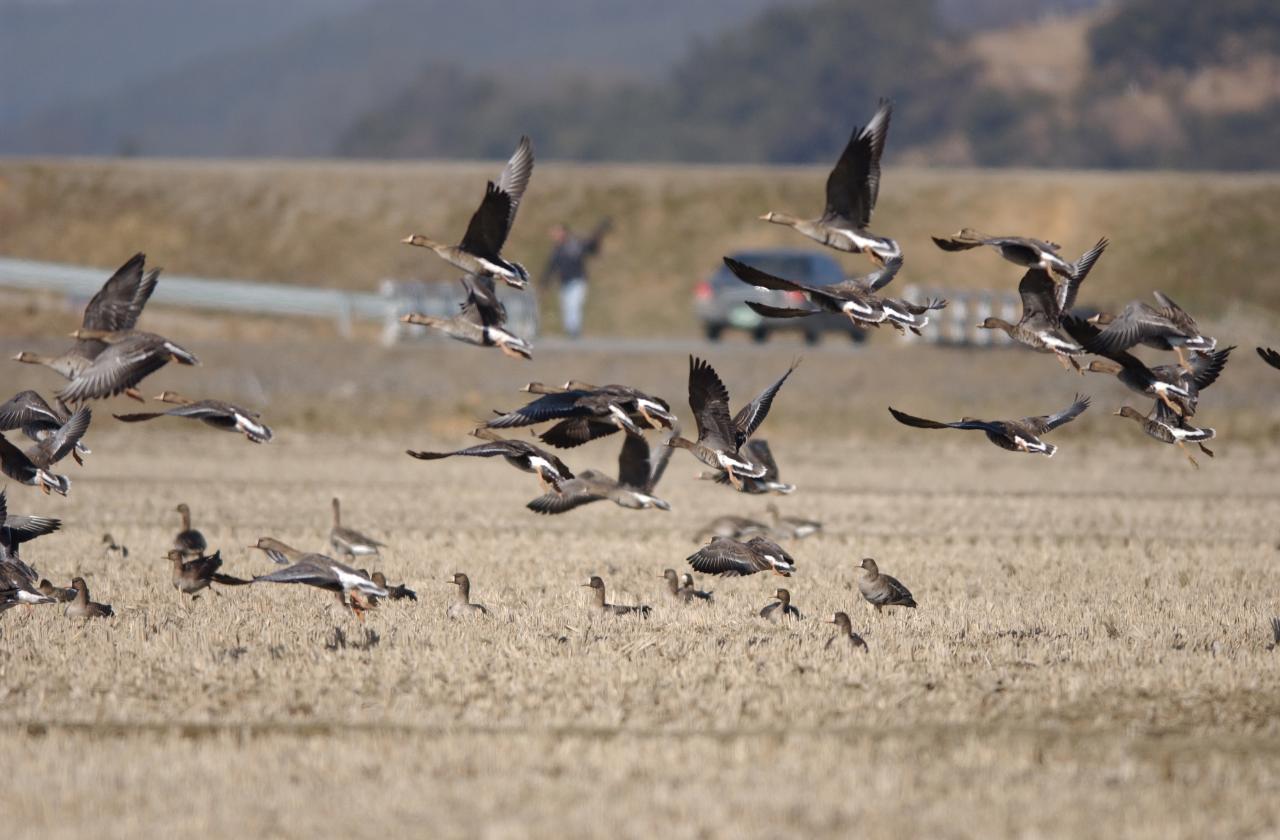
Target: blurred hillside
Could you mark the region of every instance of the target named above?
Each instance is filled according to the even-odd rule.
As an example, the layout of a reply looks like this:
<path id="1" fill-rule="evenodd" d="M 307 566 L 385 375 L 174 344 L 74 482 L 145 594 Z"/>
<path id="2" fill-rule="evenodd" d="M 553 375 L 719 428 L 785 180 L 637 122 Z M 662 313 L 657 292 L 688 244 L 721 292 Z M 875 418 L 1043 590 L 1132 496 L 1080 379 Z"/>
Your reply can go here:
<path id="1" fill-rule="evenodd" d="M 1275 168 L 1280 160 L 1280 6 L 1272 0 L 906 0 L 889 5 L 871 0 L 660 0 L 640 6 L 620 0 L 480 0 L 462 5 L 439 0 L 327 0 L 311 6 L 286 2 L 254 14 L 231 0 L 220 19 L 211 0 L 190 2 L 190 26 L 177 26 L 173 8 L 146 14 L 157 0 L 70 1 L 50 4 L 0 0 L 0 69 L 20 81 L 0 107 L 0 153 L 254 156 L 453 157 L 498 156 L 519 132 L 534 135 L 544 159 L 793 163 L 828 161 L 881 95 L 897 100 L 889 153 L 904 162 L 950 165 L 1223 169 Z M 31 10 L 46 7 L 127 8 L 140 23 L 131 32 L 108 20 L 58 28 Z M 237 34 L 229 19 L 259 23 L 259 31 Z"/>
<path id="2" fill-rule="evenodd" d="M 383 277 L 454 279 L 457 273 L 427 252 L 398 243 L 413 231 L 456 240 L 500 163 L 416 163 L 133 161 L 0 162 L 0 254 L 110 268 L 142 248 L 153 263 L 178 273 L 372 290 Z M 1240 313 L 1274 326 L 1280 310 L 1280 288 L 1270 267 L 1280 263 L 1280 176 L 1201 174 L 936 170 L 891 166 L 885 172 L 875 228 L 900 240 L 907 259 L 899 281 L 937 288 L 1016 288 L 1019 270 L 990 253 L 944 254 L 928 238 L 971 225 L 992 233 L 1021 233 L 1054 238 L 1074 257 L 1105 235 L 1113 244 L 1079 295 L 1083 306 L 1115 307 L 1160 288 L 1207 320 Z M 589 335 L 696 335 L 690 302 L 694 285 L 737 248 L 807 245 L 794 231 L 756 220 L 767 209 L 817 212 L 821 203 L 824 168 L 558 164 L 539 162 L 505 253 L 529 266 L 537 283 L 549 250 L 547 227 L 561 219 L 582 228 L 610 215 L 616 224 L 593 268 L 587 315 Z M 870 263 L 856 255 L 840 258 L 849 273 L 866 272 Z M 554 330 L 554 306 L 543 307 Z"/>

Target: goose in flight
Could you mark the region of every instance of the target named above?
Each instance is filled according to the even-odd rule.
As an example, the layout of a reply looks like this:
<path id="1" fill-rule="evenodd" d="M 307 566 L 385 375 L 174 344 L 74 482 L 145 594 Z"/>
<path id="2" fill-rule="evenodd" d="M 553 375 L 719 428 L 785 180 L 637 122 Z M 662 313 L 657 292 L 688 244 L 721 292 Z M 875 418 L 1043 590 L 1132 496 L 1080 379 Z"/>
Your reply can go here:
<path id="1" fill-rule="evenodd" d="M 693 442 L 675 434 L 667 441 L 667 445 L 686 449 L 708 466 L 725 471 L 730 482 L 737 489 L 742 488 L 742 478 L 762 478 L 767 471 L 764 465 L 752 463 L 739 453 L 741 448 L 766 418 L 776 394 L 800 362 L 795 362 L 780 378 L 747 404 L 734 417 L 729 415 L 729 392 L 713 368 L 703 360 L 690 356 L 689 401 L 697 426 L 697 440 Z"/>
<path id="2" fill-rule="evenodd" d="M 522 136 L 514 153 L 505 166 L 496 183 L 489 181 L 482 202 L 471 218 L 461 242 L 457 245 L 447 245 L 417 234 L 403 238 L 403 243 L 430 249 L 447 262 L 468 273 L 500 278 L 509 285 L 522 289 L 528 284 L 529 274 L 521 264 L 504 259 L 501 254 L 532 172 L 534 160 L 530 138 Z"/>
<path id="3" fill-rule="evenodd" d="M 790 227 L 807 237 L 837 250 L 854 253 L 865 253 L 880 265 L 901 256 L 901 248 L 894 240 L 871 233 L 868 229 L 878 196 L 881 174 L 881 158 L 886 141 L 892 112 L 892 102 L 882 98 L 874 115 L 864 127 L 856 127 L 826 182 L 826 202 L 823 215 L 816 219 L 801 219 L 787 213 L 771 211 L 761 216 L 761 220 Z"/>
<path id="4" fill-rule="evenodd" d="M 947 423 L 916 417 L 890 407 L 889 411 L 898 422 L 915 428 L 976 430 L 984 432 L 990 442 L 1009 451 L 1042 454 L 1052 458 L 1058 447 L 1041 439 L 1043 435 L 1073 420 L 1086 410 L 1090 403 L 1090 398 L 1078 395 L 1072 405 L 1051 415 L 1027 417 L 1017 420 L 982 420 L 966 417 L 959 421 Z"/>

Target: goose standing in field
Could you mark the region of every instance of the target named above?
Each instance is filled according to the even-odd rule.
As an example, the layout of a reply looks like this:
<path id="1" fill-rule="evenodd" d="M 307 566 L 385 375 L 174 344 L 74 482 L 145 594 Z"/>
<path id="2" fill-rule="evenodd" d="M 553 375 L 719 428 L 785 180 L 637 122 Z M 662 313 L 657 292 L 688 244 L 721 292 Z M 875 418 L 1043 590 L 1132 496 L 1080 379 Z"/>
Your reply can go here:
<path id="1" fill-rule="evenodd" d="M 748 307 L 762 316 L 778 318 L 799 318 L 826 312 L 847 316 L 856 325 L 874 327 L 884 322 L 889 316 L 874 291 L 886 284 L 895 276 L 903 263 L 900 257 L 891 259 L 881 270 L 865 277 L 824 286 L 814 285 L 782 278 L 726 256 L 723 263 L 741 281 L 755 287 L 801 294 L 816 308 L 788 308 L 747 301 Z"/>
<path id="2" fill-rule="evenodd" d="M 1017 265 L 1031 269 L 1039 269 L 1067 280 L 1077 277 L 1081 269 L 1080 263 L 1070 263 L 1059 256 L 1061 245 L 1043 240 L 1017 236 L 988 236 L 966 228 L 949 237 L 932 237 L 935 244 L 944 251 L 955 252 L 985 246 L 993 247 L 1005 259 Z"/>
<path id="3" fill-rule="evenodd" d="M 638 615 L 642 618 L 648 618 L 652 608 L 647 605 L 637 605 L 633 606 L 621 605 L 607 603 L 605 585 L 601 577 L 593 575 L 588 582 L 581 585 L 593 589 L 591 604 L 593 611 L 608 615 Z"/>
<path id="4" fill-rule="evenodd" d="M 338 498 L 334 497 L 331 502 L 332 506 L 333 522 L 329 536 L 329 544 L 335 555 L 353 558 L 360 556 L 370 556 L 379 554 L 379 549 L 385 545 L 358 531 L 342 525 L 340 502 Z"/>
<path id="5" fill-rule="evenodd" d="M 772 535 L 772 530 L 766 523 L 745 517 L 734 515 L 722 515 L 711 520 L 694 535 L 694 542 L 702 543 L 711 538 L 718 537 L 726 537 L 738 540 L 744 540 L 754 536 L 767 536 Z"/>
<path id="6" fill-rule="evenodd" d="M 915 428 L 977 430 L 984 432 L 991 443 L 1009 451 L 1042 454 L 1052 458 L 1058 447 L 1040 439 L 1043 435 L 1073 420 L 1086 410 L 1091 402 L 1089 397 L 1077 395 L 1072 405 L 1054 414 L 1011 420 L 986 421 L 967 417 L 957 422 L 945 423 L 912 416 L 890 407 L 889 411 L 898 422 Z"/>
<path id="7" fill-rule="evenodd" d="M 412 235 L 402 239 L 404 243 L 430 249 L 447 262 L 468 273 L 498 277 L 511 286 L 523 289 L 530 278 L 524 267 L 500 256 L 514 222 L 517 210 L 532 173 L 534 158 L 529 137 L 522 136 L 514 153 L 505 166 L 496 184 L 490 180 L 480 207 L 474 212 L 461 242 L 455 246 L 440 243 L 421 235 Z"/>
<path id="8" fill-rule="evenodd" d="M 262 538 L 253 547 L 264 551 L 276 563 L 292 561 L 292 565 L 269 574 L 254 577 L 250 583 L 268 582 L 290 584 L 303 584 L 334 592 L 344 608 L 350 608 L 357 617 L 363 620 L 363 612 L 369 607 L 358 600 L 358 595 L 388 598 L 388 591 L 374 582 L 369 576 L 322 554 L 303 552 L 273 538 Z"/>
<path id="9" fill-rule="evenodd" d="M 626 433 L 619 457 L 618 476 L 617 480 L 594 470 L 583 470 L 571 479 L 561 482 L 557 491 L 547 493 L 531 501 L 525 506 L 539 514 L 559 514 L 596 501 L 608 500 L 624 508 L 670 510 L 670 504 L 654 495 L 653 491 L 663 474 L 674 450 L 662 445 L 660 454 L 654 459 L 649 445 L 642 436 Z"/>
<path id="10" fill-rule="evenodd" d="M 822 522 L 802 518 L 782 515 L 778 507 L 770 501 L 766 508 L 772 519 L 772 529 L 775 534 L 794 539 L 801 539 L 821 532 L 823 528 Z"/>
<path id="11" fill-rule="evenodd" d="M 1064 331 L 1064 315 L 1073 307 L 1080 287 L 1094 264 L 1109 244 L 1104 237 L 1074 265 L 1075 272 L 1063 281 L 1056 281 L 1046 269 L 1034 268 L 1028 270 L 1019 283 L 1018 289 L 1022 305 L 1022 315 L 1015 325 L 998 318 L 989 316 L 978 327 L 982 329 L 997 329 L 1003 331 L 1013 340 L 1038 351 L 1054 353 L 1065 369 L 1083 372 L 1074 357 L 1084 353 L 1085 349 L 1070 331 Z"/>
<path id="12" fill-rule="evenodd" d="M 505 329 L 506 309 L 496 297 L 492 277 L 471 274 L 460 279 L 467 294 L 459 312 L 448 318 L 442 318 L 421 313 L 409 313 L 401 317 L 401 322 L 433 328 L 456 340 L 477 346 L 496 347 L 504 354 L 513 358 L 532 359 L 532 345 Z"/>
<path id="13" fill-rule="evenodd" d="M 184 552 L 172 548 L 166 555 L 172 566 L 172 581 L 174 588 L 181 592 L 196 598 L 201 590 L 211 587 L 212 583 L 232 586 L 247 585 L 250 581 L 221 573 L 222 560 L 219 552 L 186 560 Z"/>
<path id="14" fill-rule="evenodd" d="M 162 336 L 138 331 L 102 331 L 81 329 L 71 334 L 77 338 L 98 340 L 106 344 L 106 348 L 94 358 L 89 365 L 78 372 L 65 387 L 56 394 L 59 399 L 72 404 L 94 399 L 105 399 L 123 392 L 140 401 L 144 400 L 135 390 L 143 379 L 159 370 L 172 360 L 187 366 L 198 365 L 199 361 L 191 352 Z"/>
<path id="15" fill-rule="evenodd" d="M 173 548 L 181 553 L 188 559 L 200 556 L 207 550 L 207 541 L 202 533 L 192 527 L 192 520 L 189 506 L 185 503 L 181 503 L 174 508 L 181 518 L 181 530 L 175 536 L 173 542 Z"/>
<path id="16" fill-rule="evenodd" d="M 781 483 L 779 469 L 766 440 L 752 438 L 744 445 L 743 452 L 751 463 L 764 466 L 766 472 L 759 478 L 742 478 L 740 492 L 751 494 L 761 494 L 770 493 L 783 495 L 792 493 L 796 489 L 795 484 Z M 698 479 L 714 481 L 718 484 L 732 486 L 726 471 L 721 470 L 701 472 Z"/>
<path id="17" fill-rule="evenodd" d="M 399 584 L 393 585 L 388 583 L 384 574 L 380 571 L 376 571 L 369 577 L 379 588 L 387 589 L 389 600 L 406 600 L 417 601 L 417 592 L 409 588 L 404 584 Z"/>
<path id="18" fill-rule="evenodd" d="M 1135 420 L 1147 435 L 1157 440 L 1178 446 L 1193 467 L 1198 468 L 1198 463 L 1187 448 L 1185 443 L 1196 443 L 1202 452 L 1212 458 L 1214 454 L 1204 443 L 1216 437 L 1215 429 L 1209 428 L 1200 428 L 1193 426 L 1162 402 L 1157 400 L 1152 411 L 1145 416 L 1131 406 L 1124 406 L 1115 412 L 1115 415 Z"/>
<path id="19" fill-rule="evenodd" d="M 759 616 L 773 623 L 777 623 L 781 621 L 801 620 L 802 616 L 799 610 L 790 604 L 790 591 L 784 588 L 778 588 L 774 596 L 776 600 L 768 604 L 760 611 Z"/>
<path id="20" fill-rule="evenodd" d="M 83 313 L 82 328 L 86 330 L 120 331 L 132 329 L 154 289 L 159 275 L 159 269 L 144 273 L 146 255 L 139 253 L 133 256 L 112 275 L 90 301 Z M 54 370 L 68 380 L 75 380 L 108 346 L 95 338 L 79 338 L 69 350 L 58 356 L 53 357 L 31 352 L 21 352 L 14 359 L 20 362 L 39 364 Z M 142 398 L 134 392 L 131 396 Z"/>
<path id="21" fill-rule="evenodd" d="M 865 640 L 858 634 L 853 631 L 851 621 L 846 612 L 835 612 L 829 621 L 837 627 L 837 633 L 829 639 L 823 649 L 829 649 L 835 644 L 840 643 L 856 650 L 860 649 L 865 653 L 868 649 Z"/>
<path id="22" fill-rule="evenodd" d="M 38 486 L 46 495 L 53 491 L 65 497 L 69 491 L 71 482 L 66 476 L 52 473 L 50 468 L 74 451 L 76 445 L 87 431 L 91 418 L 91 410 L 87 407 L 81 407 L 55 432 L 34 444 L 23 453 L 0 433 L 0 471 L 14 480 L 29 486 Z"/>
<path id="23" fill-rule="evenodd" d="M 785 213 L 769 212 L 760 217 L 763 221 L 790 226 L 802 235 L 840 251 L 866 254 L 880 264 L 901 256 L 901 248 L 894 240 L 870 233 L 867 229 L 877 200 L 881 174 L 880 161 L 886 141 L 892 110 L 892 102 L 882 98 L 876 112 L 866 126 L 856 128 L 826 182 L 826 204 L 823 215 L 817 219 L 804 220 Z"/>
<path id="24" fill-rule="evenodd" d="M 173 391 L 163 391 L 156 400 L 178 406 L 162 412 L 119 414 L 113 415 L 116 419 L 125 422 L 140 422 L 166 416 L 195 419 L 219 430 L 242 433 L 250 441 L 256 443 L 269 442 L 273 436 L 272 430 L 261 421 L 261 415 L 230 403 L 218 400 L 192 400 Z"/>
<path id="25" fill-rule="evenodd" d="M 700 600 L 709 602 L 714 600 L 713 595 L 713 591 L 702 591 L 697 589 L 697 586 L 692 575 L 688 573 L 683 573 L 680 578 L 680 592 L 688 595 L 690 599 Z"/>
<path id="26" fill-rule="evenodd" d="M 698 437 L 696 441 L 690 441 L 678 435 L 669 438 L 666 445 L 684 448 L 708 466 L 725 471 L 731 484 L 737 489 L 742 488 L 742 478 L 762 478 L 766 472 L 766 466 L 752 463 L 739 454 L 742 447 L 765 419 L 777 393 L 800 362 L 794 362 L 783 375 L 731 418 L 729 412 L 729 397 L 727 389 L 713 368 L 703 360 L 690 356 L 689 402 L 696 421 Z"/>
<path id="27" fill-rule="evenodd" d="M 666 569 L 662 576 L 666 584 L 664 591 L 667 596 L 680 603 L 688 603 L 696 600 L 708 602 L 713 601 L 713 593 L 708 591 L 701 591 L 697 589 L 691 575 L 678 576 L 674 569 Z"/>
<path id="28" fill-rule="evenodd" d="M 916 608 L 917 604 L 909 590 L 896 578 L 880 573 L 876 561 L 870 558 L 864 558 L 859 567 L 858 588 L 864 599 L 872 605 L 878 613 L 885 606 L 900 606 L 908 608 Z"/>
<path id="29" fill-rule="evenodd" d="M 750 575 L 759 572 L 770 571 L 788 578 L 796 569 L 795 560 L 777 544 L 761 535 L 744 542 L 726 537 L 715 537 L 686 560 L 694 570 L 702 574 L 719 575 L 733 577 Z"/>
<path id="30" fill-rule="evenodd" d="M 72 586 L 76 594 L 63 611 L 66 616 L 74 618 L 102 618 L 115 616 L 111 605 L 91 601 L 87 585 L 82 577 L 75 577 L 72 581 Z"/>
<path id="31" fill-rule="evenodd" d="M 547 451 L 525 441 L 501 438 L 486 428 L 480 428 L 471 433 L 487 442 L 452 452 L 433 452 L 406 450 L 409 456 L 423 460 L 436 460 L 456 456 L 485 457 L 502 457 L 508 464 L 522 471 L 536 474 L 544 489 L 554 489 L 558 492 L 562 483 L 571 479 L 575 476 L 562 461 Z"/>
<path id="32" fill-rule="evenodd" d="M 646 429 L 672 429 L 677 421 L 667 402 L 629 386 L 615 384 L 599 386 L 572 381 L 559 388 L 536 382 L 530 383 L 522 390 L 541 396 L 517 410 L 499 414 L 485 423 L 486 428 L 501 429 L 521 427 L 553 420 L 560 421 L 539 436 L 543 442 L 558 448 L 572 448 L 619 431 L 638 436 Z"/>
<path id="33" fill-rule="evenodd" d="M 113 536 L 109 533 L 104 533 L 101 542 L 103 546 L 103 554 L 106 559 L 127 559 L 129 552 L 127 546 L 116 542 Z"/>
<path id="34" fill-rule="evenodd" d="M 59 401 L 57 408 L 53 408 L 36 392 L 28 390 L 19 393 L 0 406 L 0 432 L 19 430 L 32 441 L 41 442 L 56 434 L 59 429 L 66 424 L 72 413 L 64 403 Z M 82 455 L 92 454 L 79 440 L 70 454 L 77 463 L 83 465 Z"/>
<path id="35" fill-rule="evenodd" d="M 1194 416 L 1198 406 L 1199 393 L 1217 381 L 1235 346 L 1209 352 L 1193 351 L 1188 369 L 1178 365 L 1163 365 L 1150 367 L 1133 355 L 1125 351 L 1113 353 L 1103 359 L 1093 361 L 1085 368 L 1088 372 L 1111 374 L 1132 391 L 1159 400 L 1175 413 L 1184 417 Z M 1073 336 L 1085 343 L 1098 334 L 1097 327 L 1083 320 L 1068 318 L 1063 321 Z"/>
<path id="36" fill-rule="evenodd" d="M 1085 349 L 1092 353 L 1107 356 L 1127 350 L 1139 343 L 1155 349 L 1175 352 L 1183 368 L 1189 370 L 1191 366 L 1186 355 L 1187 350 L 1210 352 L 1216 349 L 1216 339 L 1204 336 L 1194 319 L 1169 297 L 1156 290 L 1153 294 L 1159 306 L 1155 307 L 1140 301 L 1130 302 L 1119 315 L 1102 314 L 1090 319 L 1093 323 L 1103 325 L 1103 329 L 1087 343 Z"/>
<path id="37" fill-rule="evenodd" d="M 456 572 L 448 582 L 456 587 L 452 603 L 447 611 L 447 616 L 452 619 L 460 619 L 478 616 L 487 616 L 491 613 L 484 605 L 470 601 L 470 581 L 468 575 Z"/>

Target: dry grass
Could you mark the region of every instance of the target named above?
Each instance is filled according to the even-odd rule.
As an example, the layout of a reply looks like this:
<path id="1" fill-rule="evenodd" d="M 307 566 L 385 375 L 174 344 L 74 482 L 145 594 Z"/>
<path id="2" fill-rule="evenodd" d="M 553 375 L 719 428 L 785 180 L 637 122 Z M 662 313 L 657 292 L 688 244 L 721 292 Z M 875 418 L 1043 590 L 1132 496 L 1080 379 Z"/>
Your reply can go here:
<path id="1" fill-rule="evenodd" d="M 435 400 L 464 400 L 466 373 L 480 351 L 442 345 L 374 357 L 366 347 L 348 360 L 310 348 L 327 370 L 365 369 L 369 391 L 328 401 L 333 417 L 273 416 L 279 438 L 266 448 L 181 423 L 125 428 L 99 412 L 89 443 L 95 450 L 66 501 L 10 486 L 10 509 L 64 516 L 66 530 L 30 546 L 29 560 L 60 580 L 82 571 L 95 597 L 115 604 L 117 618 L 83 626 L 52 609 L 12 610 L 0 620 L 0 741 L 8 777 L 0 805 L 13 834 L 35 836 L 403 835 L 464 836 L 869 836 L 1080 836 L 1108 814 L 1108 833 L 1139 837 L 1261 836 L 1279 829 L 1280 684 L 1265 622 L 1276 612 L 1277 455 L 1271 446 L 1223 442 L 1220 457 L 1195 474 L 1171 450 L 1135 437 L 1092 439 L 1122 421 L 1091 413 L 1057 437 L 1064 448 L 1053 460 L 1001 453 L 976 436 L 899 430 L 882 411 L 886 401 L 954 411 L 977 358 L 997 359 L 1039 399 L 1061 402 L 1078 383 L 1044 358 L 1014 353 L 985 357 L 883 347 L 862 355 L 835 348 L 809 355 L 764 427 L 798 492 L 782 508 L 825 520 L 827 534 L 792 546 L 801 570 L 788 584 L 808 621 L 777 628 L 754 617 L 780 579 L 702 580 L 717 598 L 709 608 L 679 607 L 659 599 L 661 569 L 681 568 L 703 519 L 724 512 L 762 515 L 764 502 L 691 480 L 696 464 L 679 452 L 660 490 L 674 512 L 630 512 L 602 504 L 550 519 L 523 510 L 537 483 L 497 462 L 411 462 L 403 448 L 460 443 L 461 420 L 433 414 L 426 430 L 411 430 L 386 407 L 396 373 L 414 369 Z M 184 500 L 233 575 L 265 572 L 270 563 L 244 547 L 266 533 L 317 549 L 328 531 L 328 498 L 337 494 L 350 523 L 392 544 L 379 566 L 418 589 L 417 605 L 388 604 L 361 626 L 314 589 L 261 586 L 188 602 L 171 589 L 163 553 Z M 684 360 L 558 355 L 537 372 L 642 382 L 675 397 Z M 919 611 L 875 617 L 858 602 L 852 566 L 871 555 L 916 592 Z M 301 370 L 300 349 L 275 348 L 258 376 L 275 406 L 315 404 L 324 378 L 276 373 Z M 654 604 L 651 621 L 592 619 L 579 583 L 594 572 L 606 577 L 613 600 Z M 747 350 L 712 354 L 737 395 L 769 379 L 778 360 Z M 494 620 L 458 625 L 444 617 L 452 571 L 467 571 Z M 509 405 L 526 369 L 495 358 L 477 400 Z M 849 610 L 871 653 L 824 649 L 832 610 Z M 802 433 L 826 427 L 809 404 L 849 406 L 847 424 L 819 449 Z M 568 455 L 571 466 L 612 468 L 613 442 Z M 392 419 L 357 437 L 346 413 L 377 405 Z M 104 561 L 97 540 L 107 530 L 132 549 L 127 561 Z M 253 363 L 222 347 L 199 377 Z M 902 383 L 926 374 L 941 390 L 930 396 Z M 971 399 L 988 408 L 1014 398 L 983 392 Z"/>
<path id="2" fill-rule="evenodd" d="M 140 248 L 172 271 L 370 290 L 385 276 L 450 278 L 438 261 L 397 241 L 410 231 L 459 236 L 496 164 L 306 162 L 100 161 L 0 161 L 0 253 L 108 267 Z M 1015 287 L 1018 272 L 991 254 L 945 255 L 927 239 L 969 225 L 995 233 L 1024 233 L 1057 239 L 1074 256 L 1105 234 L 1115 243 L 1082 294 L 1082 304 L 1115 305 L 1159 287 L 1202 313 L 1221 312 L 1233 298 L 1262 307 L 1273 326 L 1280 296 L 1272 267 L 1280 263 L 1280 181 L 1268 175 L 921 170 L 894 166 L 891 157 L 874 228 L 900 239 L 909 259 L 901 279 L 937 287 Z M 689 305 L 692 286 L 734 249 L 761 246 L 804 246 L 805 240 L 787 229 L 756 220 L 765 209 L 818 213 L 826 171 L 816 168 L 574 165 L 540 162 L 509 248 L 510 255 L 540 272 L 548 250 L 547 227 L 560 219 L 585 228 L 609 214 L 618 226 L 593 270 L 595 286 L 588 304 L 588 326 L 596 334 L 690 334 L 695 328 Z M 866 269 L 865 259 L 844 260 L 850 272 Z"/>
<path id="3" fill-rule="evenodd" d="M 809 621 L 777 628 L 755 618 L 778 579 L 706 581 L 718 600 L 707 609 L 679 608 L 659 599 L 661 569 L 682 567 L 698 524 L 715 513 L 762 514 L 764 502 L 691 480 L 698 467 L 680 452 L 660 490 L 674 512 L 629 512 L 602 504 L 552 519 L 524 511 L 536 483 L 499 463 L 411 462 L 402 449 L 457 445 L 474 419 L 517 402 L 527 380 L 627 382 L 666 396 L 683 415 L 687 352 L 706 353 L 741 402 L 803 350 L 795 341 L 710 348 L 689 341 L 642 353 L 543 342 L 528 365 L 449 342 L 387 350 L 298 327 L 149 308 L 142 326 L 181 339 L 205 361 L 195 370 L 164 370 L 146 384 L 259 405 L 279 437 L 266 448 L 171 419 L 127 427 L 108 418 L 125 403 L 95 405 L 91 457 L 66 501 L 10 485 L 11 510 L 63 516 L 66 530 L 32 545 L 27 558 L 58 580 L 81 571 L 118 617 L 82 626 L 53 609 L 12 610 L 0 618 L 0 746 L 6 777 L 0 807 L 12 836 L 397 836 L 481 836 L 1077 836 L 1098 830 L 1138 837 L 1266 836 L 1280 831 L 1280 684 L 1265 622 L 1277 613 L 1274 527 L 1280 508 L 1276 375 L 1250 354 L 1274 326 L 1270 316 L 1230 303 L 1201 321 L 1225 342 L 1246 345 L 1200 408 L 1222 438 L 1200 472 L 1107 412 L 1129 397 L 1113 380 L 1069 376 L 1043 355 L 902 346 L 882 335 L 861 351 L 832 340 L 806 355 L 763 429 L 799 492 L 782 507 L 827 521 L 827 534 L 794 546 L 801 572 L 788 584 Z M 483 166 L 44 164 L 0 163 L 0 252 L 107 265 L 139 245 L 174 270 L 358 286 L 424 265 L 393 239 L 412 227 L 461 226 Z M 1012 283 L 1015 273 L 988 254 L 941 259 L 922 236 L 968 223 L 1050 229 L 1078 251 L 1104 231 L 1117 240 L 1098 290 L 1114 300 L 1152 288 L 1276 296 L 1252 268 L 1274 264 L 1275 180 L 893 171 L 886 181 L 886 230 L 911 229 L 913 278 L 931 284 Z M 627 231 L 599 264 L 596 324 L 684 331 L 689 270 L 747 243 L 796 244 L 786 232 L 749 221 L 758 207 L 805 207 L 822 179 L 817 171 L 544 167 L 514 248 L 536 255 L 546 221 L 609 209 Z M 315 590 L 259 586 L 189 603 L 172 590 L 163 556 L 182 500 L 235 574 L 267 571 L 268 561 L 243 547 L 267 533 L 308 548 L 322 545 L 335 493 L 351 523 L 391 543 L 381 568 L 419 589 L 418 605 L 387 605 L 361 627 Z M 1078 388 L 1096 397 L 1095 408 L 1052 438 L 1063 447 L 1053 460 L 1001 453 L 976 435 L 906 430 L 887 417 L 886 404 L 929 416 L 1017 416 L 1064 407 Z M 0 354 L 63 346 L 76 314 L 37 298 L 10 298 Z M 868 554 L 913 588 L 920 610 L 875 618 L 858 603 L 852 566 Z M 578 582 L 601 573 L 618 601 L 653 603 L 651 621 L 592 619 Z M 445 619 L 448 574 L 466 570 L 495 620 L 457 625 Z M 825 650 L 830 628 L 814 619 L 847 609 L 871 646 L 867 656 Z M 47 371 L 7 363 L 6 391 L 54 385 Z M 572 467 L 614 469 L 614 442 L 568 453 Z M 97 539 L 108 530 L 132 549 L 127 561 L 103 560 Z M 1195 220 L 1220 237 L 1211 254 L 1181 236 Z"/>

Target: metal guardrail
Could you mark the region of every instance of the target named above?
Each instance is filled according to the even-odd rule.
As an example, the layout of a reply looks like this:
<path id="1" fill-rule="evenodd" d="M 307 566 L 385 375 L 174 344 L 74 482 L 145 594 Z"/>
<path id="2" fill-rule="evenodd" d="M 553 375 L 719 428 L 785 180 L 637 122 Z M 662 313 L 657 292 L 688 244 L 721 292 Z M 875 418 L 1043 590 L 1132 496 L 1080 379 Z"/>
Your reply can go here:
<path id="1" fill-rule="evenodd" d="M 332 318 L 341 333 L 348 334 L 355 319 L 382 321 L 384 341 L 388 343 L 432 332 L 399 324 L 398 316 L 415 310 L 443 317 L 453 314 L 464 297 L 458 282 L 408 282 L 383 279 L 378 294 L 224 279 L 210 279 L 164 273 L 151 298 L 155 304 L 256 314 Z M 86 301 L 99 290 L 113 270 L 0 257 L 0 287 L 58 293 Z M 504 297 L 513 331 L 531 340 L 537 328 L 537 312 L 530 293 Z"/>

